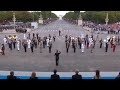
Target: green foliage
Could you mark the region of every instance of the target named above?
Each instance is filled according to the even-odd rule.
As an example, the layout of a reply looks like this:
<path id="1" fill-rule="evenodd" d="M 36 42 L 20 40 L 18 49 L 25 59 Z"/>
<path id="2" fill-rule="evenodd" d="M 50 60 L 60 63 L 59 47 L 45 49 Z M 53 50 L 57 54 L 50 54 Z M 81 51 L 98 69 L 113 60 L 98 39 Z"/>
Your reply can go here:
<path id="1" fill-rule="evenodd" d="M 120 11 L 88 11 L 81 13 L 83 20 L 92 21 L 96 23 L 105 23 L 106 14 L 108 13 L 109 23 L 114 23 L 120 21 Z M 71 15 L 71 12 L 66 13 L 66 16 L 65 14 L 64 18 L 69 19 L 71 18 L 73 20 L 77 20 L 79 16 L 79 11 L 74 11 L 74 13 L 73 11 Z"/>
<path id="2" fill-rule="evenodd" d="M 57 16 L 53 13 L 50 12 L 52 11 L 46 11 L 36 12 L 32 12 L 32 13 L 27 11 L 0 11 L 0 22 L 2 22 L 6 20 L 7 21 L 13 21 L 13 12 L 15 13 L 16 21 L 20 21 L 25 22 L 34 21 L 32 20 L 37 21 L 39 19 L 40 13 L 41 13 L 44 20 L 48 19 L 49 18 L 57 18 Z"/>

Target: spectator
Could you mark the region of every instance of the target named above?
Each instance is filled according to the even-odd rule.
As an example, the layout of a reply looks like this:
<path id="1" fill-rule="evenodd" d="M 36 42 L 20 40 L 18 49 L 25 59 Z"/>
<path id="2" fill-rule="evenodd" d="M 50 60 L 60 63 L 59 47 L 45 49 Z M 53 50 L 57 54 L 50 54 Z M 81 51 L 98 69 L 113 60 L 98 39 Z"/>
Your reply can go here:
<path id="1" fill-rule="evenodd" d="M 36 73 L 34 72 L 32 72 L 30 79 L 38 79 L 38 77 L 36 77 Z"/>
<path id="2" fill-rule="evenodd" d="M 120 71 L 119 73 L 115 79 L 120 79 Z"/>
<path id="3" fill-rule="evenodd" d="M 58 70 L 54 69 L 54 73 L 55 74 L 51 75 L 51 79 L 56 79 L 54 80 L 60 79 L 60 77 L 57 73 L 56 75 L 57 71 Z"/>
<path id="4" fill-rule="evenodd" d="M 76 70 L 75 73 L 76 74 L 72 76 L 72 79 L 77 80 L 78 79 L 82 79 L 82 75 L 78 74 L 79 72 L 79 70 Z"/>
<path id="5" fill-rule="evenodd" d="M 7 79 L 17 79 L 15 75 L 14 77 L 14 72 L 12 71 L 9 73 L 11 74 L 7 76 Z"/>
<path id="6" fill-rule="evenodd" d="M 96 70 L 96 76 L 95 74 L 94 79 L 100 79 L 101 78 L 100 73 L 100 71 L 98 70 Z"/>

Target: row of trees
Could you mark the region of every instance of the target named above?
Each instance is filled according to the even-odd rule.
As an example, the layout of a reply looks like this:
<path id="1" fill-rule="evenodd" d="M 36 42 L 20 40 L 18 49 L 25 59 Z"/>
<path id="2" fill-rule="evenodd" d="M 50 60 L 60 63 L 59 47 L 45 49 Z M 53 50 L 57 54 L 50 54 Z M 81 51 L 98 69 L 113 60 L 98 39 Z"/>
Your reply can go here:
<path id="1" fill-rule="evenodd" d="M 106 14 L 108 13 L 109 23 L 113 23 L 118 22 L 120 21 L 120 11 L 87 11 L 85 12 L 81 12 L 81 15 L 83 20 L 88 21 L 92 21 L 96 23 L 105 23 Z M 73 11 L 75 12 L 70 12 L 66 13 L 66 15 L 62 18 L 66 19 L 73 20 L 78 20 L 79 16 L 80 11 L 79 13 L 79 11 Z"/>
<path id="2" fill-rule="evenodd" d="M 40 13 L 45 21 L 47 19 L 49 18 L 50 20 L 50 18 L 54 19 L 58 18 L 55 14 L 50 11 L 46 11 L 36 12 L 38 11 L 34 12 L 23 11 L 0 11 L 0 22 L 7 21 L 12 21 L 13 19 L 13 12 L 15 13 L 16 20 L 19 21 L 25 22 L 30 21 L 35 21 L 39 19 Z"/>

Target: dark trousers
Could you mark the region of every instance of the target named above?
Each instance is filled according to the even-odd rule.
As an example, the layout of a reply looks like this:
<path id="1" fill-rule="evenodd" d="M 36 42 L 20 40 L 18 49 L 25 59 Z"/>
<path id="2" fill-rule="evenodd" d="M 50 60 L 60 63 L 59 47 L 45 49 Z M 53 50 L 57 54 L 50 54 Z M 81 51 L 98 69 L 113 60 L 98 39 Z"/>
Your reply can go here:
<path id="1" fill-rule="evenodd" d="M 10 42 L 9 45 L 10 50 L 12 50 L 12 44 Z"/>
<path id="2" fill-rule="evenodd" d="M 87 50 L 89 47 L 89 43 L 87 43 Z"/>
<path id="3" fill-rule="evenodd" d="M 105 47 L 105 52 L 109 51 L 108 50 L 108 47 Z"/>
<path id="4" fill-rule="evenodd" d="M 81 50 L 81 43 L 79 43 L 79 46 Z"/>
<path id="5" fill-rule="evenodd" d="M 49 48 L 49 53 L 51 53 L 51 45 Z"/>
<path id="6" fill-rule="evenodd" d="M 113 45 L 111 42 L 111 47 L 112 49 Z"/>
<path id="7" fill-rule="evenodd" d="M 35 48 L 37 48 L 37 43 L 33 44 L 35 45 Z"/>
<path id="8" fill-rule="evenodd" d="M 28 47 L 24 46 L 24 51 L 27 52 L 27 48 Z"/>
<path id="9" fill-rule="evenodd" d="M 30 35 L 28 37 L 30 40 Z"/>
<path id="10" fill-rule="evenodd" d="M 69 48 L 66 48 L 66 52 L 68 53 Z"/>
<path id="11" fill-rule="evenodd" d="M 86 39 L 85 41 L 85 46 L 86 44 Z"/>
<path id="12" fill-rule="evenodd" d="M 55 43 L 55 38 L 53 38 L 53 39 Z"/>
<path id="13" fill-rule="evenodd" d="M 115 52 L 116 45 L 113 45 L 113 52 Z"/>
<path id="14" fill-rule="evenodd" d="M 10 45 L 10 43 L 8 43 L 9 48 L 11 48 Z"/>
<path id="15" fill-rule="evenodd" d="M 74 47 L 73 46 L 74 50 L 74 54 L 76 52 L 76 48 Z"/>
<path id="16" fill-rule="evenodd" d="M 67 47 L 67 42 L 66 44 L 66 49 Z"/>
<path id="17" fill-rule="evenodd" d="M 17 43 L 13 42 L 13 46 L 15 50 L 15 44 Z"/>
<path id="18" fill-rule="evenodd" d="M 44 41 L 43 43 L 43 48 L 45 48 L 45 44 L 46 45 Z"/>
<path id="19" fill-rule="evenodd" d="M 60 37 L 60 33 L 59 31 L 59 35 Z"/>
<path id="20" fill-rule="evenodd" d="M 57 67 L 59 63 L 59 59 L 56 59 L 56 65 Z"/>
<path id="21" fill-rule="evenodd" d="M 95 44 L 93 44 L 93 48 L 95 48 Z"/>
<path id="22" fill-rule="evenodd" d="M 3 49 L 2 51 L 2 55 L 5 55 L 5 53 Z"/>
<path id="23" fill-rule="evenodd" d="M 31 52 L 33 52 L 33 47 L 31 47 Z"/>
<path id="24" fill-rule="evenodd" d="M 102 48 L 102 43 L 100 43 L 100 48 Z"/>

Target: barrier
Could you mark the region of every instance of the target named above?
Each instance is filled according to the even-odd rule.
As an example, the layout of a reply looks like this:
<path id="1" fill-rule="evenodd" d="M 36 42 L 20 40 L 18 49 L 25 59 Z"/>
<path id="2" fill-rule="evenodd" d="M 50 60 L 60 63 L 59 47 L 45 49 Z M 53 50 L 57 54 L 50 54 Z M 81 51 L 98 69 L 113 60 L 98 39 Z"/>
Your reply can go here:
<path id="1" fill-rule="evenodd" d="M 21 71 L 14 71 L 14 74 L 17 78 L 22 79 L 29 79 L 31 75 L 32 72 L 28 72 L 24 71 L 25 72 Z M 115 79 L 115 78 L 118 74 L 120 72 L 100 72 L 101 78 L 102 79 Z M 37 75 L 38 79 L 50 79 L 50 76 L 54 73 L 52 72 L 36 72 L 36 77 Z M 60 75 L 60 79 L 72 79 L 72 75 L 76 74 L 74 73 L 76 72 L 58 72 L 56 73 Z M 95 74 L 95 72 L 78 72 L 82 75 L 82 79 L 93 79 L 93 78 Z M 9 75 L 10 71 L 0 71 L 0 79 L 7 79 L 7 75 Z"/>

